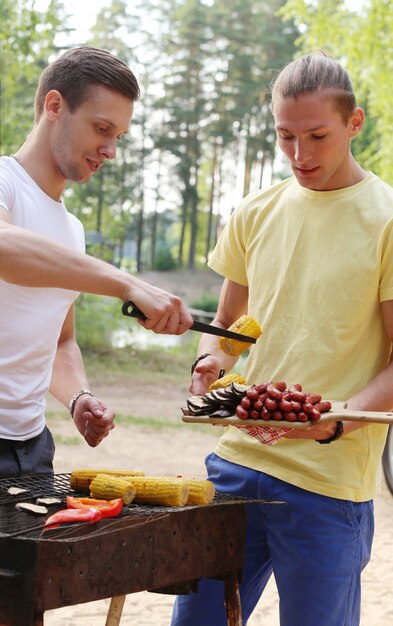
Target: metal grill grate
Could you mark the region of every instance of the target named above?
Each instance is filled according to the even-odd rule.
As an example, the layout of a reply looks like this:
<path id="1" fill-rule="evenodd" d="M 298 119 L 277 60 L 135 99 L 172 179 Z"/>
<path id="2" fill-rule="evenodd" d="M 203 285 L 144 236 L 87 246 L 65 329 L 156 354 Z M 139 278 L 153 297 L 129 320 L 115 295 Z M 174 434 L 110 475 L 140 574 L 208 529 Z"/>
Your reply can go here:
<path id="1" fill-rule="evenodd" d="M 15 509 L 15 504 L 19 502 L 35 502 L 38 497 L 58 497 L 62 502 L 48 508 L 50 514 L 66 506 L 66 495 L 86 495 L 73 491 L 70 487 L 70 473 L 66 474 L 25 476 L 0 480 L 0 537 L 11 537 L 22 536 L 34 539 L 78 539 L 87 532 L 91 535 L 95 533 L 100 534 L 114 531 L 126 522 L 130 525 L 147 524 L 153 522 L 160 517 L 189 507 L 169 507 L 153 505 L 145 505 L 131 504 L 123 509 L 122 513 L 117 518 L 105 519 L 93 526 L 84 523 L 67 525 L 42 533 L 46 516 L 34 517 L 29 513 Z M 253 503 L 254 502 L 274 504 L 280 504 L 276 502 L 259 500 L 253 500 L 227 494 L 216 494 L 212 503 L 202 506 L 207 507 L 225 504 Z M 23 493 L 16 495 L 9 495 L 8 490 L 11 486 L 26 489 Z"/>
<path id="2" fill-rule="evenodd" d="M 0 505 L 14 503 L 22 501 L 29 501 L 38 497 L 65 497 L 70 491 L 70 474 L 58 474 L 54 475 L 48 474 L 40 474 L 42 475 L 26 476 L 12 478 L 0 479 Z M 17 495 L 10 495 L 7 490 L 11 487 L 16 487 L 27 490 L 22 493 Z"/>

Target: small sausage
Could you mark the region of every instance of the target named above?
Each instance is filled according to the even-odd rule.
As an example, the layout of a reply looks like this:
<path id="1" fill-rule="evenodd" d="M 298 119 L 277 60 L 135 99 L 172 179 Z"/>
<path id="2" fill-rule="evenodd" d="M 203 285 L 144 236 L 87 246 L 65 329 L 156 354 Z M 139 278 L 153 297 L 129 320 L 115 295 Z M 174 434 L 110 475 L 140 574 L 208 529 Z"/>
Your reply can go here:
<path id="1" fill-rule="evenodd" d="M 282 400 L 282 401 L 278 403 L 278 408 L 282 411 L 287 412 L 292 411 L 292 404 L 291 402 L 286 400 Z"/>
<path id="2" fill-rule="evenodd" d="M 323 401 L 314 405 L 314 408 L 318 410 L 320 413 L 324 413 L 330 411 L 332 407 L 331 402 L 327 401 Z"/>
<path id="3" fill-rule="evenodd" d="M 249 412 L 240 405 L 239 404 L 236 408 L 236 415 L 241 419 L 249 419 Z"/>
<path id="4" fill-rule="evenodd" d="M 259 393 L 256 387 L 251 387 L 251 388 L 247 390 L 246 395 L 251 400 L 257 400 L 259 397 Z"/>
<path id="5" fill-rule="evenodd" d="M 280 401 L 282 398 L 282 392 L 278 389 L 272 384 L 269 384 L 266 391 L 267 392 L 269 397 L 277 401 Z"/>
<path id="6" fill-rule="evenodd" d="M 306 401 L 313 405 L 319 403 L 321 400 L 321 395 L 317 394 L 307 394 L 306 399 Z"/>
<path id="7" fill-rule="evenodd" d="M 275 411 L 277 407 L 277 403 L 273 398 L 269 397 L 265 400 L 264 404 L 265 408 L 269 411 Z"/>

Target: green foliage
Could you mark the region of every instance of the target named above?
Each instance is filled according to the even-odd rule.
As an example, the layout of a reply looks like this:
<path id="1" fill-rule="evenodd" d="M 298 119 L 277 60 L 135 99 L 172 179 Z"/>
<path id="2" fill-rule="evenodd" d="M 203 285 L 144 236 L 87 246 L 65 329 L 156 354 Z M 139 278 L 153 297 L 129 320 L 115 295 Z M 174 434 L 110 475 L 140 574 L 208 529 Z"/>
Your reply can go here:
<path id="1" fill-rule="evenodd" d="M 302 34 L 298 41 L 301 52 L 308 53 L 320 48 L 335 58 L 343 61 L 351 76 L 358 102 L 366 111 L 368 119 L 361 136 L 354 141 L 354 152 L 362 165 L 367 169 L 371 168 L 387 182 L 393 185 L 393 146 L 390 132 L 393 128 L 393 91 L 391 87 L 391 78 L 393 70 L 393 14 L 390 0 L 369 0 L 360 4 L 359 9 L 351 11 L 343 0 L 288 0 L 281 13 L 288 18 L 293 19 L 302 29 Z"/>
<path id="2" fill-rule="evenodd" d="M 84 360 L 89 379 L 94 382 L 95 378 L 100 378 L 104 376 L 109 385 L 113 380 L 122 381 L 125 385 L 131 376 L 134 382 L 146 383 L 146 371 L 156 384 L 184 384 L 186 371 L 188 376 L 190 365 L 194 360 L 199 338 L 197 333 L 189 333 L 184 334 L 178 347 L 164 347 L 156 346 L 146 349 L 140 350 L 130 346 L 115 349 L 111 348 L 104 352 L 84 350 Z M 132 329 L 132 323 L 137 327 L 137 322 L 126 319 L 127 329 Z"/>
<path id="3" fill-rule="evenodd" d="M 17 150 L 32 127 L 34 118 L 34 108 L 33 101 L 39 75 L 47 64 L 50 57 L 56 50 L 54 42 L 63 20 L 64 12 L 63 4 L 56 0 L 50 2 L 46 11 L 40 12 L 36 10 L 34 0 L 1 0 L 0 8 L 1 12 L 0 25 L 1 64 L 0 68 L 1 78 L 1 125 L 0 148 L 1 154 L 9 154 Z"/>
<path id="4" fill-rule="evenodd" d="M 153 265 L 153 269 L 161 271 L 167 271 L 175 269 L 177 264 L 167 243 L 163 242 L 158 246 L 156 251 Z"/>
<path id="5" fill-rule="evenodd" d="M 118 300 L 96 296 L 89 294 L 81 294 L 76 303 L 76 335 L 78 343 L 82 351 L 87 351 L 99 354 L 107 354 L 113 351 L 112 342 L 112 338 L 113 332 L 122 328 L 121 307 Z"/>
<path id="6" fill-rule="evenodd" d="M 215 313 L 217 311 L 218 303 L 218 297 L 214 295 L 210 294 L 203 294 L 202 296 L 194 300 L 190 303 L 190 307 L 196 309 L 203 311 Z"/>

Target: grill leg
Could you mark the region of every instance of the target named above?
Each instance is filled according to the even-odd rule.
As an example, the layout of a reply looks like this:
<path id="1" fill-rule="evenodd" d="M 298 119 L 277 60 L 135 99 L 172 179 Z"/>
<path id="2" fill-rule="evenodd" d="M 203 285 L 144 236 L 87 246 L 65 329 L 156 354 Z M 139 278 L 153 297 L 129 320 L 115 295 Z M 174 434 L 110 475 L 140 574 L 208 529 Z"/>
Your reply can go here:
<path id="1" fill-rule="evenodd" d="M 120 596 L 116 596 L 111 598 L 111 600 L 108 612 L 106 621 L 105 626 L 119 626 L 122 614 L 124 604 L 126 596 L 122 595 Z"/>
<path id="2" fill-rule="evenodd" d="M 228 622 L 228 626 L 242 626 L 243 624 L 240 599 L 239 580 L 237 572 L 233 572 L 225 578 L 225 604 Z"/>

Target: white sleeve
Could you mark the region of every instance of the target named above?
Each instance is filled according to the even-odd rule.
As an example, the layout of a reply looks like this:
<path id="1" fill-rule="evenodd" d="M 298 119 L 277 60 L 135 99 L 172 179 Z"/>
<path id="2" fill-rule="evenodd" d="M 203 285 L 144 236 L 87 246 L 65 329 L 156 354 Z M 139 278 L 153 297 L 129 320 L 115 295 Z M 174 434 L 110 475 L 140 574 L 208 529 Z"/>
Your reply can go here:
<path id="1" fill-rule="evenodd" d="M 3 168 L 0 163 L 0 206 L 4 209 L 9 213 L 11 213 L 12 208 L 14 200 L 14 192 L 10 173 L 4 166 Z"/>

